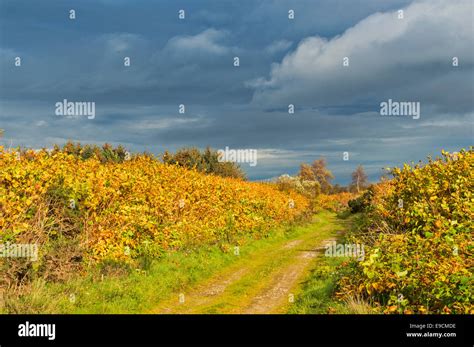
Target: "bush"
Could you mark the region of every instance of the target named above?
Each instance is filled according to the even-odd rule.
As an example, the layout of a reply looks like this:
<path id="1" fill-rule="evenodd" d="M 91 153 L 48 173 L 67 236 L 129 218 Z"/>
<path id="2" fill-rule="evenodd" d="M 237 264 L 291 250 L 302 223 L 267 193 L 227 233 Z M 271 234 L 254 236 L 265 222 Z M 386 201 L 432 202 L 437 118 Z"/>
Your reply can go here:
<path id="1" fill-rule="evenodd" d="M 366 211 L 370 208 L 374 194 L 374 190 L 373 186 L 370 186 L 363 194 L 356 198 L 348 201 L 348 206 L 350 209 L 351 213 L 357 213 L 361 212 Z"/>
<path id="2" fill-rule="evenodd" d="M 54 249 L 58 257 L 62 254 L 60 249 L 66 250 L 64 258 L 52 259 L 50 264 L 71 263 L 70 259 L 83 259 L 90 263 L 108 259 L 119 261 L 140 261 L 142 267 L 148 267 L 149 257 L 158 257 L 162 251 L 213 243 L 244 235 L 260 237 L 279 224 L 294 221 L 305 215 L 309 205 L 308 199 L 294 192 L 281 192 L 270 184 L 246 182 L 238 179 L 206 175 L 196 171 L 162 163 L 146 155 L 136 155 L 129 160 L 119 163 L 112 161 L 105 163 L 95 156 L 85 160 L 75 152 L 71 154 L 59 151 L 53 153 L 28 151 L 18 159 L 15 151 L 5 151 L 0 146 L 0 242 L 34 242 L 40 245 L 40 263 L 46 261 L 45 250 Z M 77 245 L 76 250 L 71 250 L 71 245 Z M 54 242 L 57 247 L 50 247 Z"/>
<path id="3" fill-rule="evenodd" d="M 124 147 L 120 146 L 115 148 L 109 144 L 105 144 L 101 147 L 94 145 L 81 145 L 80 143 L 68 142 L 62 147 L 55 145 L 53 149 L 52 154 L 62 153 L 69 154 L 81 159 L 86 160 L 92 158 L 97 158 L 100 162 L 105 163 L 111 162 L 115 163 L 119 163 L 123 162 L 128 159 L 127 152 Z M 26 151 L 22 154 L 25 155 Z"/>
<path id="4" fill-rule="evenodd" d="M 368 222 L 363 228 L 349 237 L 355 243 L 363 243 L 366 247 L 366 260 L 360 263 L 354 262 L 342 269 L 339 283 L 338 296 L 357 295 L 370 299 L 378 305 L 381 312 L 388 313 L 473 313 L 472 295 L 473 285 L 472 269 L 473 245 L 472 241 L 474 201 L 474 154 L 472 149 L 455 155 L 443 152 L 443 157 L 432 161 L 430 157 L 427 165 L 405 166 L 392 170 L 395 179 L 375 186 L 369 207 L 365 209 L 365 217 Z"/>
<path id="5" fill-rule="evenodd" d="M 196 148 L 184 148 L 179 150 L 174 154 L 167 152 L 166 151 L 162 157 L 163 162 L 167 164 L 176 165 L 190 169 L 195 169 L 200 172 L 208 174 L 212 174 L 224 177 L 231 177 L 235 178 L 246 179 L 245 174 L 237 164 L 233 162 L 220 162 L 218 152 L 207 148 L 202 152 Z"/>
<path id="6" fill-rule="evenodd" d="M 317 202 L 318 210 L 322 210 L 323 209 L 339 213 L 344 211 L 349 208 L 349 201 L 355 197 L 356 193 L 342 192 L 341 193 L 326 195 L 328 194 L 322 194 L 317 198 Z"/>
<path id="7" fill-rule="evenodd" d="M 305 196 L 311 199 L 316 198 L 320 193 L 320 186 L 317 181 L 305 180 L 298 176 L 290 176 L 286 174 L 279 177 L 276 182 L 277 187 L 281 191 L 288 192 L 292 190 Z"/>

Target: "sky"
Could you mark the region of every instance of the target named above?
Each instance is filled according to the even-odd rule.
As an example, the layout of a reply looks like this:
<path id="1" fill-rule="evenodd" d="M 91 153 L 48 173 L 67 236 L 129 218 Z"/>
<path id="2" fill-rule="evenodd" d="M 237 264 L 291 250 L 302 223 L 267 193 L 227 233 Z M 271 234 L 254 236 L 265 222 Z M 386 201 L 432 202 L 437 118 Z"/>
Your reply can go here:
<path id="1" fill-rule="evenodd" d="M 0 145 L 45 148 L 71 140 L 83 143 L 124 145 L 131 152 L 149 151 L 158 154 L 188 146 L 257 150 L 258 165 L 240 164 L 251 180 L 261 180 L 298 172 L 300 163 L 324 157 L 335 176 L 334 183 L 348 184 L 352 172 L 359 164 L 364 167 L 371 181 L 377 181 L 384 168 L 425 160 L 428 155 L 438 156 L 441 150 L 456 151 L 474 144 L 474 2 L 470 0 L 199 0 L 80 0 L 46 0 L 42 1 L 0 0 L 0 126 L 5 132 Z M 72 102 L 94 102 L 96 117 L 57 115 L 55 104 L 65 99 Z M 389 101 L 420 103 L 419 119 L 411 115 L 381 115 L 381 103 Z M 179 105 L 185 105 L 185 113 L 179 113 Z M 130 57 L 130 67 L 124 64 L 125 57 Z M 179 19 L 179 10 L 184 10 L 185 18 Z M 234 66 L 234 57 L 239 57 L 239 66 Z M 289 10 L 294 10 L 294 19 L 289 18 Z M 294 113 L 289 113 L 289 104 L 294 105 Z"/>

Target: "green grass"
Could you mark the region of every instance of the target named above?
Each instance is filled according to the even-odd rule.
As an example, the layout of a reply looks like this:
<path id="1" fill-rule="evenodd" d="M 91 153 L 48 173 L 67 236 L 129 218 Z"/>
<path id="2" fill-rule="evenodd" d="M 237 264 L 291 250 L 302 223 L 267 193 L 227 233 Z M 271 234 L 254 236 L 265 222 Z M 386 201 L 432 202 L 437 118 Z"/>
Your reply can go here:
<path id="1" fill-rule="evenodd" d="M 337 279 L 336 275 L 337 267 L 345 261 L 349 261 L 351 258 L 343 257 L 326 257 L 322 253 L 314 263 L 315 265 L 307 279 L 303 284 L 301 290 L 294 303 L 290 308 L 288 313 L 293 314 L 325 314 L 329 313 L 338 314 L 365 314 L 372 313 L 372 308 L 368 303 L 358 298 L 353 298 L 350 300 L 343 302 L 336 300 L 334 296 L 336 288 L 336 283 Z M 357 228 L 358 224 L 362 223 L 360 215 L 350 215 L 346 214 L 339 215 L 335 221 L 336 224 L 341 224 L 352 229 Z M 337 242 L 345 242 L 343 234 Z"/>
<path id="2" fill-rule="evenodd" d="M 194 298 L 185 305 L 175 305 L 176 298 L 157 307 L 157 313 L 166 308 L 172 307 L 172 313 L 240 313 L 251 304 L 254 298 L 261 294 L 263 289 L 268 287 L 272 282 L 277 274 L 285 271 L 288 266 L 292 265 L 301 250 L 312 249 L 317 246 L 321 246 L 323 241 L 336 236 L 338 231 L 344 230 L 350 222 L 338 218 L 331 212 L 323 211 L 317 215 L 312 223 L 302 226 L 295 227 L 292 234 L 299 242 L 296 247 L 282 249 L 283 242 L 276 242 L 258 249 L 251 253 L 252 257 L 243 257 L 237 266 L 230 266 L 219 274 L 225 277 L 243 268 L 247 270 L 241 277 L 228 285 L 225 291 L 218 296 L 209 300 L 199 300 L 194 292 Z M 301 289 L 298 287 L 290 289 L 292 293 L 298 295 L 295 303 L 287 303 L 280 307 L 275 307 L 274 313 L 317 313 L 324 311 L 319 306 L 319 311 L 311 310 L 313 302 L 317 300 L 326 301 L 333 304 L 332 293 L 333 278 L 324 278 L 323 295 L 314 293 L 314 288 L 321 290 L 320 277 L 316 278 L 314 272 L 320 272 L 330 264 L 334 267 L 342 260 L 338 258 L 326 258 L 321 255 L 311 261 L 314 270 L 312 275 L 307 273 L 311 285 L 305 285 L 303 292 L 299 295 Z"/>
<path id="3" fill-rule="evenodd" d="M 224 313 L 236 313 L 243 307 L 247 306 L 257 294 L 273 280 L 273 275 L 282 269 L 284 269 L 294 261 L 295 255 L 301 248 L 318 243 L 330 236 L 333 231 L 331 228 L 325 228 L 327 222 L 321 223 L 322 219 L 320 218 L 318 224 L 318 232 L 315 236 L 314 229 L 314 224 L 298 227 L 294 230 L 294 234 L 302 241 L 295 249 L 283 250 L 275 246 L 280 246 L 282 242 L 277 243 L 261 249 L 253 253 L 251 257 L 248 257 L 242 260 L 243 265 L 249 270 L 247 274 L 234 283 L 232 283 L 220 297 L 215 300 L 211 306 L 203 307 L 198 307 L 192 312 L 199 313 L 211 313 L 215 312 Z"/>
<path id="4" fill-rule="evenodd" d="M 321 256 L 316 263 L 316 267 L 312 270 L 308 280 L 304 282 L 301 293 L 295 299 L 295 303 L 290 308 L 288 313 L 295 314 L 315 314 L 338 313 L 350 313 L 344 304 L 334 299 L 333 295 L 335 288 L 335 279 L 333 274 L 339 264 L 343 262 L 344 258 L 332 258 Z"/>
<path id="5" fill-rule="evenodd" d="M 213 301 L 191 308 L 195 313 L 230 313 L 249 304 L 253 297 L 273 279 L 272 275 L 282 270 L 291 263 L 297 249 L 281 250 L 287 242 L 300 239 L 299 249 L 306 249 L 336 235 L 336 231 L 346 229 L 352 222 L 352 218 L 347 219 L 338 218 L 332 212 L 322 211 L 309 223 L 284 227 L 274 230 L 265 238 L 258 240 L 247 238 L 240 241 L 240 256 L 234 255 L 232 244 L 229 252 L 222 252 L 220 245 L 204 246 L 192 250 L 167 253 L 147 265 L 147 270 L 128 268 L 121 263 L 109 265 L 112 269 L 102 278 L 103 269 L 98 268 L 89 268 L 85 275 L 77 275 L 65 283 L 48 283 L 40 279 L 33 281 L 24 295 L 7 295 L 0 313 L 69 313 L 73 314 L 96 313 L 141 313 L 158 312 L 160 306 L 177 299 L 177 293 L 185 293 L 195 285 L 209 283 L 216 274 L 226 276 L 241 268 L 248 270 L 244 276 L 230 285 L 226 290 Z M 312 270 L 302 288 L 295 288 L 295 302 L 287 305 L 282 312 L 302 314 L 313 313 L 365 313 L 365 304 L 357 301 L 343 303 L 335 301 L 333 297 L 335 278 L 332 274 L 344 258 L 328 258 L 321 254 L 312 261 Z"/>
<path id="6" fill-rule="evenodd" d="M 76 276 L 65 283 L 48 283 L 43 280 L 34 280 L 24 295 L 8 294 L 0 308 L 0 313 L 71 313 L 75 314 L 90 313 L 139 313 L 146 312 L 175 293 L 196 283 L 207 279 L 230 265 L 252 257 L 256 253 L 297 237 L 309 230 L 303 226 L 281 227 L 272 231 L 267 238 L 258 240 L 244 239 L 238 256 L 234 255 L 232 246 L 230 252 L 223 252 L 218 245 L 201 247 L 191 251 L 183 251 L 168 253 L 159 259 L 152 261 L 147 271 L 132 269 L 123 275 L 100 276 L 98 269 L 90 269 L 85 276 Z"/>
<path id="7" fill-rule="evenodd" d="M 258 259 L 250 259 L 248 266 L 252 269 L 249 275 L 231 285 L 221 297 L 219 305 L 221 309 L 220 312 L 229 313 L 233 313 L 232 305 L 226 305 L 222 303 L 234 303 L 234 307 L 241 307 L 249 304 L 253 297 L 272 280 L 272 274 L 285 267 L 291 264 L 294 259 L 295 253 L 299 252 L 298 249 L 303 249 L 307 248 L 311 245 L 318 244 L 329 237 L 334 233 L 334 228 L 330 227 L 329 213 L 323 212 L 316 217 L 318 223 L 314 223 L 304 226 L 295 227 L 295 233 L 299 235 L 302 241 L 297 248 L 283 252 L 278 248 L 273 253 L 270 249 L 259 253 Z M 317 233 L 314 232 L 317 227 Z"/>

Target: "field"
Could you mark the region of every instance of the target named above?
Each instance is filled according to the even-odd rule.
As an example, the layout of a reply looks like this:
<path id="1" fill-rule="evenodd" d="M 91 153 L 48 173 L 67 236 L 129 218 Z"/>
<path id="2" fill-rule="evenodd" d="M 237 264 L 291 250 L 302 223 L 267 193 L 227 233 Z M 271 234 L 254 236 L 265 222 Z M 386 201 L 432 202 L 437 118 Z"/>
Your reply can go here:
<path id="1" fill-rule="evenodd" d="M 87 159 L 60 151 L 7 151 L 0 148 L 0 241 L 4 244 L 35 244 L 38 248 L 35 260 L 23 257 L 1 257 L 1 312 L 56 313 L 123 313 L 127 312 L 186 313 L 472 313 L 473 221 L 473 151 L 462 151 L 455 155 L 448 153 L 426 164 L 392 169 L 392 179 L 372 185 L 360 193 L 343 192 L 308 196 L 289 189 L 281 190 L 276 184 L 248 182 L 238 178 L 225 178 L 163 163 L 149 155 L 136 155 L 121 162 L 104 162 L 93 156 Z M 365 245 L 365 259 L 324 257 L 324 246 L 335 241 Z M 183 305 L 185 292 L 187 305 Z"/>

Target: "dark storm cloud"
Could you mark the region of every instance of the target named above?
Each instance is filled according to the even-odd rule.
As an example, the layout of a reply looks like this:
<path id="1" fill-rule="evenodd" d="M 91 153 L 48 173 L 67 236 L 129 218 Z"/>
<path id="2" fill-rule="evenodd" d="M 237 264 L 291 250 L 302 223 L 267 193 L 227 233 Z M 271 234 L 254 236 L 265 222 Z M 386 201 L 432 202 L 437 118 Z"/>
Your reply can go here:
<path id="1" fill-rule="evenodd" d="M 259 150 L 258 166 L 252 168 L 242 165 L 252 179 L 261 179 L 297 171 L 300 162 L 325 155 L 339 182 L 346 182 L 355 166 L 362 163 L 374 181 L 384 167 L 421 159 L 442 149 L 455 150 L 472 144 L 473 78 L 472 25 L 467 22 L 473 4 L 467 1 L 402 1 L 350 0 L 200 1 L 44 1 L 40 3 L 2 0 L 0 6 L 0 127 L 7 131 L 3 144 L 46 148 L 69 139 L 85 142 L 123 144 L 133 151 L 149 150 L 156 153 L 184 146 L 254 148 Z M 389 98 L 422 102 L 422 115 L 419 120 L 380 117 L 379 104 Z M 63 100 L 96 102 L 96 119 L 68 119 L 54 114 L 55 103 Z M 405 22 L 396 22 L 391 17 L 400 8 L 405 8 Z M 350 55 L 350 69 L 341 69 L 341 56 Z M 186 9 L 186 21 L 177 20 L 178 9 Z M 450 67 L 451 56 L 459 56 L 459 68 Z M 77 17 L 73 22 L 67 18 L 69 9 L 75 9 Z M 296 105 L 296 113 L 290 116 L 287 111 L 289 102 Z M 288 21 L 289 8 L 296 10 L 296 20 Z M 178 114 L 178 104 L 186 104 L 186 114 Z M 22 57 L 21 69 L 13 65 L 16 56 Z M 240 57 L 241 67 L 233 67 L 234 56 Z M 342 161 L 343 151 L 350 152 L 350 161 Z M 131 58 L 131 67 L 122 66 L 126 56 Z"/>

